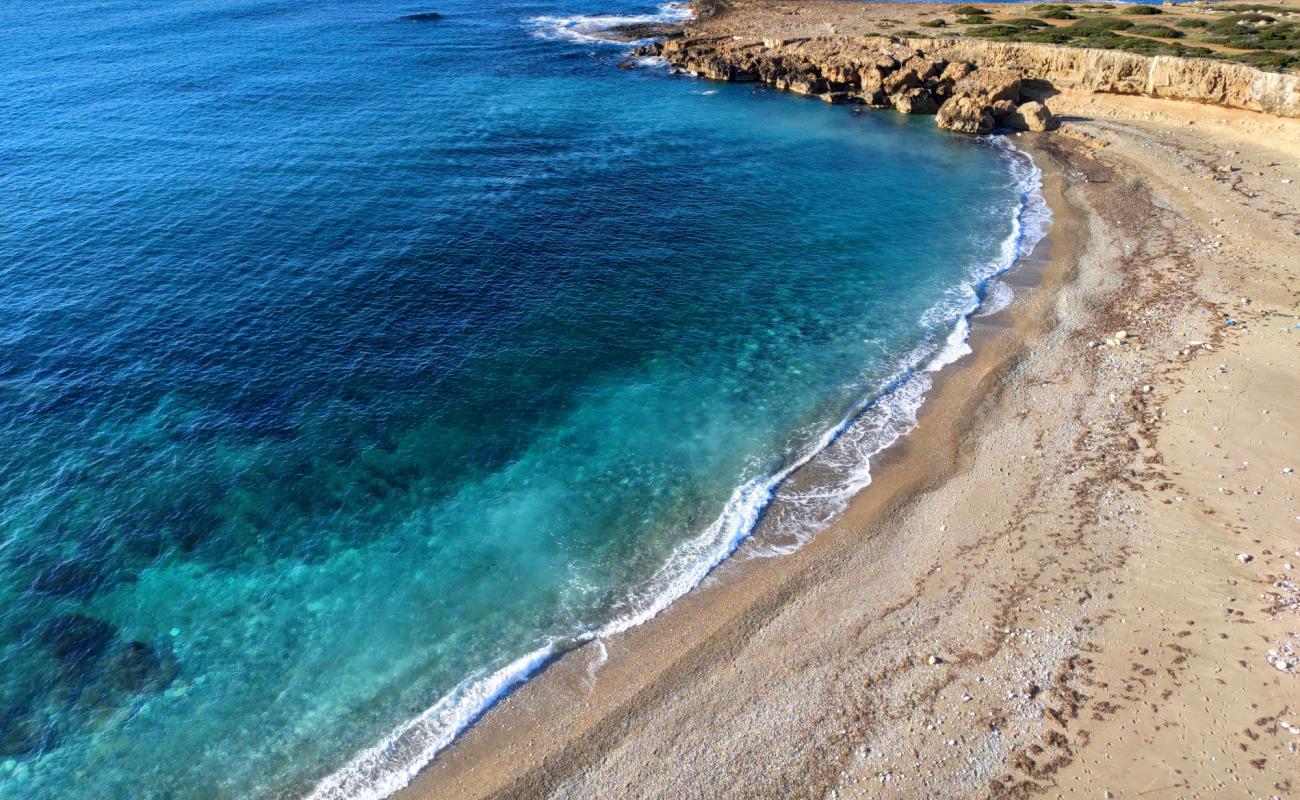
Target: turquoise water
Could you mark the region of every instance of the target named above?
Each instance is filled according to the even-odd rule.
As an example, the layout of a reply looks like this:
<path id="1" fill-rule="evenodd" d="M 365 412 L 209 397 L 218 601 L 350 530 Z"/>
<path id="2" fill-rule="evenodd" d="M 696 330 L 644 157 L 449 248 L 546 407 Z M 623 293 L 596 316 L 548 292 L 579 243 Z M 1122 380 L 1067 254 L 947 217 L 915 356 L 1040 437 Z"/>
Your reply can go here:
<path id="1" fill-rule="evenodd" d="M 0 798 L 379 797 L 399 785 L 499 695 L 569 647 L 643 621 L 695 584 L 748 534 L 759 517 L 794 547 L 869 480 L 864 459 L 906 430 L 933 369 L 962 353 L 963 320 L 1036 235 L 1033 168 L 1006 147 L 935 131 L 932 120 L 850 110 L 743 86 L 701 83 L 652 64 L 620 71 L 623 47 L 586 40 L 594 15 L 664 13 L 635 3 L 441 1 L 439 21 L 404 20 L 420 3 L 243 0 L 115 1 L 0 5 L 0 110 L 0 575 Z"/>

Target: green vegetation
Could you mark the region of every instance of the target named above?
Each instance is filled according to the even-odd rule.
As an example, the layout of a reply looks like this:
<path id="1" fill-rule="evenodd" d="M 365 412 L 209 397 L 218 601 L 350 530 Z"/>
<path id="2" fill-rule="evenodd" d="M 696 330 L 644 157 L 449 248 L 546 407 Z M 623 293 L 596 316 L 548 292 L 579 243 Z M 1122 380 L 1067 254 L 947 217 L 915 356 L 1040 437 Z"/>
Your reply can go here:
<path id="1" fill-rule="evenodd" d="M 920 24 L 925 27 L 938 28 L 946 27 L 947 23 L 943 18 L 936 19 L 923 22 Z"/>
<path id="2" fill-rule="evenodd" d="M 1242 62 L 1258 68 L 1273 71 L 1282 71 L 1300 69 L 1300 54 L 1266 50 L 1234 55 L 1233 60 Z"/>
<path id="3" fill-rule="evenodd" d="M 1282 6 L 1259 4 L 1234 3 L 1223 7 L 1235 12 L 1246 12 L 1287 13 L 1295 11 L 1295 9 L 1289 9 Z"/>
<path id="4" fill-rule="evenodd" d="M 1288 22 L 1277 22 L 1274 18 L 1255 13 L 1247 13 L 1228 16 L 1211 24 L 1206 31 L 1205 42 L 1241 49 L 1256 50 L 1300 50 L 1300 24 Z"/>
<path id="5" fill-rule="evenodd" d="M 1268 70 L 1300 72 L 1300 21 L 1295 21 L 1291 9 L 1261 4 L 1218 5 L 1191 18 L 1183 18 L 1180 11 L 1166 11 L 1152 5 L 1136 5 L 1120 8 L 1047 2 L 1029 6 L 1038 18 L 1016 17 L 1000 21 L 974 6 L 958 6 L 952 10 L 962 14 L 955 22 L 967 26 L 967 35 L 992 40 L 1052 44 L 1115 50 L 1144 55 L 1172 55 L 1207 58 L 1237 62 Z M 1212 50 L 1203 45 L 1214 45 L 1239 51 Z M 1048 20 L 1070 21 L 1056 27 Z M 1159 21 L 1150 18 L 1162 14 L 1166 17 Z M 940 27 L 933 23 L 921 23 L 931 27 Z"/>
<path id="6" fill-rule="evenodd" d="M 1121 30 L 1134 26 L 1132 21 L 1121 18 L 1109 16 L 1097 16 L 1080 20 L 1063 29 L 1079 36 L 1085 36 L 1103 32 Z"/>
<path id="7" fill-rule="evenodd" d="M 1125 30 L 1127 34 L 1161 38 L 1181 38 L 1185 36 L 1184 32 L 1171 28 L 1156 24 L 1139 24 Z"/>

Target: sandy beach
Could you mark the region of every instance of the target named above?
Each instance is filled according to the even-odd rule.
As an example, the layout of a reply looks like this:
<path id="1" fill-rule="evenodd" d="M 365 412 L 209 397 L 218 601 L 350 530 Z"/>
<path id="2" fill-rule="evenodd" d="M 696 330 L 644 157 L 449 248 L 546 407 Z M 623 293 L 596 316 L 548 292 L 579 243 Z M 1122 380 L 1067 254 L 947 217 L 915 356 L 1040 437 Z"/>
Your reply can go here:
<path id="1" fill-rule="evenodd" d="M 397 796 L 402 798 L 667 797 L 1293 797 L 1300 782 L 1300 584 L 1300 403 L 1300 120 L 1163 99 L 1063 92 L 1045 100 L 1062 128 L 1014 138 L 1038 163 L 1055 220 L 1049 237 L 1009 280 L 1017 292 L 1011 308 L 975 322 L 972 354 L 941 373 L 915 430 L 873 464 L 873 483 L 834 524 L 792 555 L 758 558 L 762 532 L 699 588 L 643 627 L 572 652 L 495 707 Z"/>

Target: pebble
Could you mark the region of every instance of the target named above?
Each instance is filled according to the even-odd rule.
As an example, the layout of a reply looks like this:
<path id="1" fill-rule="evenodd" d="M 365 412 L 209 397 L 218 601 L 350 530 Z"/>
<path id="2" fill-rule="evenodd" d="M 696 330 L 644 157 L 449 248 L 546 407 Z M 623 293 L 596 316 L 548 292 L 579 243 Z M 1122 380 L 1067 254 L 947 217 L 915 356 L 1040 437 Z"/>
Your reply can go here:
<path id="1" fill-rule="evenodd" d="M 1128 338 L 1128 334 L 1127 331 L 1122 330 L 1115 333 L 1114 338 L 1118 341 L 1122 341 Z"/>
<path id="2" fill-rule="evenodd" d="M 1253 555 L 1246 553 L 1241 553 L 1237 555 L 1237 559 L 1242 563 L 1248 563 L 1253 560 Z"/>
<path id="3" fill-rule="evenodd" d="M 1147 384 L 1142 386 L 1141 390 L 1143 394 L 1149 394 L 1153 389 L 1153 385 Z"/>
<path id="4" fill-rule="evenodd" d="M 931 654 L 927 660 L 930 665 L 937 665 L 943 663 L 943 659 L 937 655 Z"/>

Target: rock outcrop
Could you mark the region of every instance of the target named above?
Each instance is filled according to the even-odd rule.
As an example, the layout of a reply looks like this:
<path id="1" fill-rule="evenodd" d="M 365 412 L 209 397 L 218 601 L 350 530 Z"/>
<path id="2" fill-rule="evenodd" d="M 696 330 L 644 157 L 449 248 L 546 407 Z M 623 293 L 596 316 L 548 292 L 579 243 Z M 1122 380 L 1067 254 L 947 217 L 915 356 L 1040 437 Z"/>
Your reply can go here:
<path id="1" fill-rule="evenodd" d="M 1005 125 L 1015 130 L 1042 132 L 1055 129 L 1056 121 L 1049 110 L 1041 103 L 1034 101 L 1030 101 L 1020 105 L 1016 110 L 1008 115 L 1004 120 Z"/>
<path id="2" fill-rule="evenodd" d="M 1049 110 L 1039 102 L 1023 102 L 1026 81 L 1061 89 L 1142 95 L 1209 103 L 1285 116 L 1300 116 L 1300 76 L 1263 72 L 1244 65 L 1167 56 L 1150 57 L 1115 51 L 958 38 L 818 37 L 748 39 L 744 37 L 683 37 L 640 48 L 640 54 L 659 55 L 678 67 L 698 75 L 719 80 L 759 82 L 836 103 L 851 102 L 913 114 L 934 114 L 940 127 L 967 133 L 987 133 L 999 125 L 1025 131 L 1049 131 L 1057 126 Z"/>
<path id="3" fill-rule="evenodd" d="M 1288 117 L 1300 117 L 1300 75 L 1262 71 L 1244 64 L 1173 56 L 1145 56 L 1121 51 L 959 38 L 916 38 L 905 40 L 908 45 L 946 59 L 971 61 L 983 68 L 1009 69 L 1030 78 L 1046 81 L 1058 88 L 1093 92 L 1142 95 L 1212 104 Z"/>
<path id="4" fill-rule="evenodd" d="M 855 102 L 877 107 L 891 107 L 904 114 L 937 115 L 938 126 L 963 133 L 981 134 L 991 132 L 1001 119 L 1011 116 L 1020 101 L 1022 78 L 1017 70 L 978 66 L 970 61 L 953 61 L 890 39 L 867 38 L 858 40 L 812 39 L 741 41 L 730 38 L 676 38 L 640 49 L 639 55 L 657 55 L 696 75 L 720 80 L 762 82 L 783 90 L 815 96 L 832 103 Z"/>

